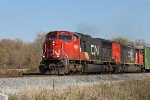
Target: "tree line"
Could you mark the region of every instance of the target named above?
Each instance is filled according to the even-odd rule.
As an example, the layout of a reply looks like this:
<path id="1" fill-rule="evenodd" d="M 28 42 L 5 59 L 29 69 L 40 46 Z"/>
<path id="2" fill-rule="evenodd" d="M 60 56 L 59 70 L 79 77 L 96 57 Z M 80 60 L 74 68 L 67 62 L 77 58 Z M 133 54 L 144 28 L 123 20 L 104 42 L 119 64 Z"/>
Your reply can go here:
<path id="1" fill-rule="evenodd" d="M 6 68 L 8 69 L 19 68 L 17 69 L 22 68 L 20 69 L 24 68 L 28 68 L 37 69 L 40 61 L 41 60 L 42 52 L 42 47 L 45 37 L 45 33 L 42 33 L 38 34 L 33 42 L 29 43 L 23 42 L 22 40 L 18 39 L 14 40 L 6 39 L 1 39 L 0 42 L 0 69 L 4 69 Z"/>

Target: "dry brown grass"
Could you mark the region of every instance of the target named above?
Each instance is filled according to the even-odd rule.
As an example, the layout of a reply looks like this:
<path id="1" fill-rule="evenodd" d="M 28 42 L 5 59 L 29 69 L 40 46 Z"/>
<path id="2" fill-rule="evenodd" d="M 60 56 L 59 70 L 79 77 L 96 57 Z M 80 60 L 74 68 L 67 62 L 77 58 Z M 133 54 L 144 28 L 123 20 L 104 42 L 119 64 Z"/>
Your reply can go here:
<path id="1" fill-rule="evenodd" d="M 23 71 L 14 69 L 7 69 L 9 70 L 5 69 L 0 69 L 0 77 L 7 76 L 12 76 L 10 77 L 18 76 L 25 72 L 27 71 Z"/>
<path id="2" fill-rule="evenodd" d="M 10 95 L 10 100 L 150 100 L 150 79 L 148 80 L 136 80 L 132 81 L 116 82 L 107 82 L 106 84 L 102 84 L 90 86 L 86 86 L 82 87 L 78 86 L 70 87 L 66 89 L 62 90 L 42 90 L 38 91 L 34 90 L 28 91 L 24 91 L 19 95 Z"/>
<path id="3" fill-rule="evenodd" d="M 29 69 L 0 69 L 0 76 L 18 76 L 23 74 L 24 73 L 37 73 L 39 71 L 37 69 L 29 68 L 31 69 L 27 68 Z"/>

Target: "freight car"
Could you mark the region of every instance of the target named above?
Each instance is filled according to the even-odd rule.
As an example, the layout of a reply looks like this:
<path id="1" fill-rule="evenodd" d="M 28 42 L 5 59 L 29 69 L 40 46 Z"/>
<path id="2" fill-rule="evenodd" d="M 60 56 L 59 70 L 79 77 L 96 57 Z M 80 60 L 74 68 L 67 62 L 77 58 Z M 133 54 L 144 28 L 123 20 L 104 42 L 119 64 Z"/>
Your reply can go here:
<path id="1" fill-rule="evenodd" d="M 80 33 L 65 31 L 52 31 L 47 34 L 45 40 L 43 47 L 43 55 L 41 63 L 40 61 L 39 69 L 40 73 L 44 74 L 47 73 L 56 74 L 77 73 L 102 73 L 104 72 L 109 73 L 130 72 L 140 72 L 144 69 L 142 49 L 139 49 L 135 47 L 131 46 L 127 46 L 111 41 L 99 38 L 94 38 L 89 35 L 84 34 Z"/>
<path id="2" fill-rule="evenodd" d="M 141 62 L 143 62 L 144 67 L 144 71 L 149 72 L 150 70 L 150 47 L 142 46 L 138 46 L 135 48 L 138 48 L 142 53 L 143 57 L 142 61 L 138 60 Z M 140 59 L 141 56 L 142 55 L 138 55 Z"/>

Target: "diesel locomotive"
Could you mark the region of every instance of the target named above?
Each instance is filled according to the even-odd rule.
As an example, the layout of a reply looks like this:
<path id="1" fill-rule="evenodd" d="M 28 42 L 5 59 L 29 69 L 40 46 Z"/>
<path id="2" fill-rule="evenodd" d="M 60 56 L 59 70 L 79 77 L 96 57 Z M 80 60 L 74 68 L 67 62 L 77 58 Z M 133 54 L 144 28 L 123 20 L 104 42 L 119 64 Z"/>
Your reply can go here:
<path id="1" fill-rule="evenodd" d="M 39 66 L 39 70 L 41 74 L 48 74 L 46 73 L 55 74 L 60 74 L 83 73 L 112 73 L 131 72 L 142 72 L 150 68 L 145 66 L 145 56 L 146 52 L 144 48 L 145 47 L 142 47 L 126 46 L 116 42 L 99 38 L 94 38 L 89 35 L 88 35 L 81 33 L 65 31 L 52 31 L 46 34 L 44 45 L 43 43 L 43 56 Z"/>

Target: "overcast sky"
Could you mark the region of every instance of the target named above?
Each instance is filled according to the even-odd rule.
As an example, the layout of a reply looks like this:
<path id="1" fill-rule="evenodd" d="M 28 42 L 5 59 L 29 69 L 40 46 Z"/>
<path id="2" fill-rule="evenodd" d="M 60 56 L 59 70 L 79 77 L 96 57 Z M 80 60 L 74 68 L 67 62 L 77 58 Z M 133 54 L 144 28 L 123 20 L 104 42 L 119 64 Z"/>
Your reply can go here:
<path id="1" fill-rule="evenodd" d="M 82 32 L 90 34 L 94 37 L 98 37 L 102 38 L 109 39 L 113 37 L 120 36 L 127 38 L 131 40 L 139 39 L 143 39 L 150 43 L 150 0 L 0 0 L 0 39 L 5 38 L 14 39 L 19 38 L 27 42 L 33 42 L 36 34 L 42 32 L 46 32 L 56 30 L 64 30 L 76 32 Z"/>

